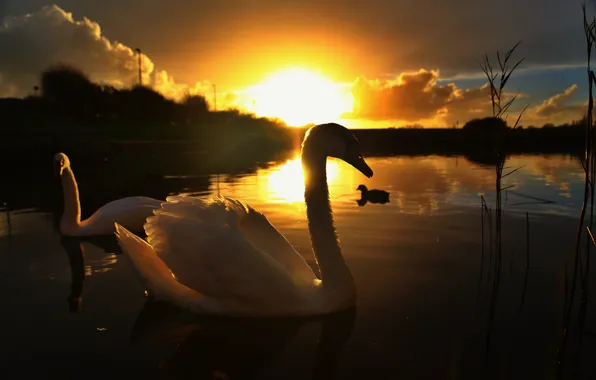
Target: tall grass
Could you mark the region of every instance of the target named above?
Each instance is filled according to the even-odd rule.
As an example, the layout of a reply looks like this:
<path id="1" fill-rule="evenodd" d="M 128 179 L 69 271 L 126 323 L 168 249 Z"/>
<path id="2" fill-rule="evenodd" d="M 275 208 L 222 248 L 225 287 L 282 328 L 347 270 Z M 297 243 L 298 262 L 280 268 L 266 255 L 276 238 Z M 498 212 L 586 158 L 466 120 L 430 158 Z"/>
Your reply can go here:
<path id="1" fill-rule="evenodd" d="M 590 266 L 591 262 L 590 257 L 591 247 L 595 243 L 592 231 L 594 218 L 594 201 L 596 172 L 595 138 L 593 120 L 593 86 L 596 82 L 596 76 L 591 67 L 591 56 L 593 47 L 596 42 L 596 17 L 590 22 L 587 15 L 586 3 L 582 3 L 584 33 L 586 41 L 587 65 L 588 97 L 588 108 L 586 117 L 585 142 L 585 152 L 582 162 L 584 173 L 584 189 L 582 206 L 580 212 L 575 242 L 575 248 L 572 257 L 568 256 L 564 266 L 565 276 L 565 296 L 561 342 L 559 350 L 559 377 L 562 376 L 565 365 L 565 359 L 568 343 L 572 328 L 572 319 L 576 298 L 577 287 L 580 286 L 580 299 L 578 313 L 578 327 L 577 332 L 580 343 L 584 334 L 584 321 L 587 313 L 589 290 Z M 585 235 L 585 249 L 582 251 L 582 243 Z M 569 276 L 569 269 L 572 265 L 572 271 L 571 280 Z"/>
<path id="2" fill-rule="evenodd" d="M 481 67 L 487 78 L 490 90 L 490 94 L 492 106 L 493 117 L 506 120 L 510 108 L 519 95 L 519 92 L 509 99 L 506 98 L 505 87 L 514 71 L 523 62 L 525 58 L 518 60 L 515 64 L 511 65 L 511 59 L 514 52 L 521 42 L 518 42 L 502 57 L 498 49 L 496 53 L 498 68 L 494 69 L 488 54 L 485 54 Z M 496 174 L 496 181 L 495 186 L 496 194 L 495 217 L 496 238 L 495 247 L 497 258 L 499 265 L 502 258 L 502 241 L 501 237 L 502 217 L 502 191 L 510 187 L 503 188 L 502 183 L 503 179 L 521 168 L 517 168 L 503 175 L 506 159 L 506 151 L 504 147 L 506 128 L 500 128 L 495 131 L 494 142 L 494 152 L 496 160 L 495 168 Z M 527 104 L 519 114 L 513 126 L 514 129 L 518 126 L 521 119 L 528 106 Z"/>
<path id="3" fill-rule="evenodd" d="M 503 55 L 497 50 L 496 55 L 497 67 L 493 66 L 487 53 L 485 55 L 481 67 L 487 78 L 490 91 L 494 125 L 486 125 L 493 134 L 492 138 L 493 160 L 495 164 L 495 182 L 496 204 L 493 212 L 486 202 L 485 198 L 481 195 L 482 223 L 482 258 L 480 276 L 480 282 L 482 282 L 484 261 L 484 217 L 487 216 L 489 227 L 489 256 L 487 274 L 487 284 L 490 299 L 487 332 L 485 344 L 486 350 L 486 360 L 488 360 L 491 345 L 492 329 L 501 277 L 502 257 L 502 193 L 513 186 L 503 186 L 503 179 L 516 172 L 520 167 L 504 173 L 507 154 L 505 144 L 505 134 L 507 130 L 506 120 L 509 110 L 517 98 L 519 93 L 510 97 L 505 91 L 506 85 L 514 72 L 524 60 L 524 57 L 512 64 L 512 55 L 521 42 L 518 42 Z M 524 113 L 528 106 L 526 105 L 519 114 L 512 128 L 517 127 Z M 479 299 L 481 286 L 479 285 L 477 298 Z M 494 225 L 492 219 L 494 213 Z M 493 237 L 493 225 L 495 233 Z"/>

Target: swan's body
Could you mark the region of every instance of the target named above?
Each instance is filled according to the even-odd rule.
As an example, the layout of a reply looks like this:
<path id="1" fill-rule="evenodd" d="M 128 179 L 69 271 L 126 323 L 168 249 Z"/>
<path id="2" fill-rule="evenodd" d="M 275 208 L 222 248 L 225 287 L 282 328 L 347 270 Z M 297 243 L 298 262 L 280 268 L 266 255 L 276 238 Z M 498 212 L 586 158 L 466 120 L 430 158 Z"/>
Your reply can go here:
<path id="1" fill-rule="evenodd" d="M 389 194 L 387 191 L 374 189 L 369 190 L 365 185 L 362 184 L 358 186 L 357 191 L 361 191 L 361 200 L 359 200 L 359 204 L 364 205 L 367 201 L 373 203 L 379 203 L 383 204 L 389 202 Z"/>
<path id="2" fill-rule="evenodd" d="M 64 201 L 64 208 L 59 227 L 61 234 L 67 236 L 78 236 L 111 235 L 115 230 L 114 226 L 115 222 L 133 231 L 139 232 L 143 230 L 143 226 L 147 217 L 153 215 L 153 210 L 158 209 L 163 201 L 146 197 L 127 197 L 110 202 L 102 206 L 88 219 L 81 220 L 81 210 L 77 183 L 68 158 L 64 153 L 59 153 L 54 157 L 58 169 L 62 186 Z"/>
<path id="3" fill-rule="evenodd" d="M 341 254 L 330 207 L 326 179 L 326 156 L 343 158 L 370 178 L 372 171 L 361 157 L 358 142 L 351 132 L 338 124 L 324 124 L 311 128 L 305 137 L 302 150 L 302 159 L 305 170 L 305 198 L 313 249 L 320 269 L 322 280 L 318 278 L 300 255 L 290 244 L 269 222 L 265 216 L 246 204 L 232 198 L 220 197 L 208 200 L 181 196 L 169 197 L 145 224 L 148 241 L 139 238 L 121 226 L 116 225 L 116 235 L 124 253 L 130 257 L 145 287 L 155 298 L 165 300 L 200 313 L 253 316 L 292 316 L 324 314 L 352 307 L 355 301 L 355 289 L 353 277 Z"/>

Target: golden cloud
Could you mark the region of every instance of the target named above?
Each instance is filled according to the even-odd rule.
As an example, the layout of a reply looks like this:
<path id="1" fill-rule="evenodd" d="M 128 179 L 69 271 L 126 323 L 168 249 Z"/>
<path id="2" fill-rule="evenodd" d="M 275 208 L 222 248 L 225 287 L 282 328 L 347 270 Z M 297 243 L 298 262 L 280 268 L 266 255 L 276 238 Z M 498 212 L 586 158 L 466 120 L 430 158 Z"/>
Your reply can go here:
<path id="1" fill-rule="evenodd" d="M 578 87 L 577 84 L 573 84 L 564 91 L 553 96 L 545 100 L 539 105 L 533 109 L 533 113 L 536 118 L 547 118 L 550 120 L 563 120 L 568 121 L 574 119 L 580 119 L 586 111 L 587 107 L 583 104 L 568 104 L 569 100 L 576 91 Z"/>
<path id="2" fill-rule="evenodd" d="M 487 83 L 479 88 L 460 89 L 453 83 L 438 85 L 440 71 L 432 70 L 421 69 L 415 72 L 402 73 L 395 80 L 368 80 L 360 77 L 352 84 L 352 93 L 354 97 L 354 112 L 344 116 L 352 118 L 379 120 L 396 120 L 408 122 L 419 122 L 426 120 L 437 126 L 449 126 L 458 122 L 463 123 L 473 118 L 488 116 L 492 114 L 492 107 L 490 97 L 490 90 Z M 506 93 L 506 97 L 510 98 L 513 94 Z"/>
<path id="3" fill-rule="evenodd" d="M 536 107 L 535 113 L 539 116 L 551 116 L 561 112 L 564 105 L 567 100 L 574 94 L 577 89 L 577 84 L 573 84 L 562 93 L 557 94 L 544 101 L 543 103 Z"/>

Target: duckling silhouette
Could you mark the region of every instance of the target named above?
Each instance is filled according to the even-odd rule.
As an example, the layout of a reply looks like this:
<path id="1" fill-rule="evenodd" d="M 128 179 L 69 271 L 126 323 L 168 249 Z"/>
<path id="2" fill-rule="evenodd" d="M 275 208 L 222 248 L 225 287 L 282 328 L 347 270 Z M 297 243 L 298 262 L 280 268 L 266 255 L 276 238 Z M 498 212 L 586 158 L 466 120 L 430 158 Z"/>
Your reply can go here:
<path id="1" fill-rule="evenodd" d="M 364 184 L 358 185 L 357 191 L 361 191 L 361 199 L 356 202 L 361 206 L 364 206 L 367 202 L 374 203 L 384 204 L 389 202 L 389 192 L 382 190 L 373 189 L 369 190 Z"/>

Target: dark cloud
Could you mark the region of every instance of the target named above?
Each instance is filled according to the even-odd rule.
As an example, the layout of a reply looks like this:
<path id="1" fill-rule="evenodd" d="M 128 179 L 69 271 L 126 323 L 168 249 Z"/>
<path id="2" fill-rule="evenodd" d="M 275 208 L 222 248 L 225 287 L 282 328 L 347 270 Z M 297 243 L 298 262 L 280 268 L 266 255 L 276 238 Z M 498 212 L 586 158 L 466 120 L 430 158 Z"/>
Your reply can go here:
<path id="1" fill-rule="evenodd" d="M 94 80 L 119 85 L 130 84 L 137 79 L 137 57 L 132 49 L 117 42 L 111 42 L 102 36 L 100 26 L 89 19 L 74 20 L 72 15 L 55 6 L 47 6 L 26 16 L 6 18 L 0 26 L 0 50 L 4 56 L 0 63 L 0 96 L 23 96 L 39 83 L 38 75 L 52 64 L 67 64 L 79 67 Z M 153 70 L 153 62 L 145 56 L 142 56 L 142 66 L 144 79 L 149 81 L 149 75 Z"/>
<path id="2" fill-rule="evenodd" d="M 26 15 L 6 17 L 0 27 L 0 50 L 4 56 L 0 63 L 0 96 L 24 96 L 31 92 L 33 86 L 38 85 L 40 73 L 51 65 L 58 64 L 72 65 L 84 71 L 92 80 L 119 86 L 128 86 L 138 82 L 138 58 L 133 48 L 107 38 L 103 34 L 99 24 L 85 17 L 76 20 L 72 14 L 55 5 L 45 6 L 34 12 Z M 180 99 L 187 94 L 204 93 L 210 86 L 207 82 L 198 81 L 193 85 L 177 82 L 164 70 L 154 71 L 154 63 L 147 55 L 142 54 L 141 68 L 144 83 L 152 84 L 155 89 L 172 98 Z"/>

